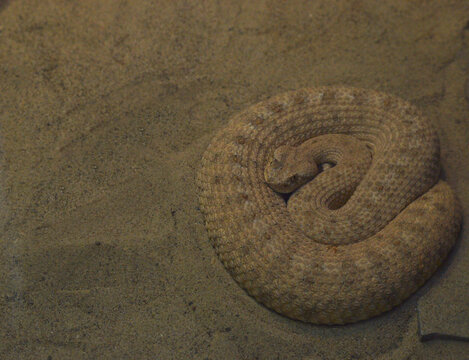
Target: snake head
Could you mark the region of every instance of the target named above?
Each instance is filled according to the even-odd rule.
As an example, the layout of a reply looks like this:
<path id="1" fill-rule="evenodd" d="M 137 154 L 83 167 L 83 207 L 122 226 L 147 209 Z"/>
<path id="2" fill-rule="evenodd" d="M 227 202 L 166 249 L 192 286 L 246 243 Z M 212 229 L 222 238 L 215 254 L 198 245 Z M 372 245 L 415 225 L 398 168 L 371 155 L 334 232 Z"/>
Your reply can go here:
<path id="1" fill-rule="evenodd" d="M 318 166 L 311 156 L 297 147 L 283 145 L 275 150 L 272 157 L 268 162 L 264 170 L 264 178 L 268 185 L 275 191 L 281 193 L 289 193 L 294 191 L 317 175 L 319 171 Z"/>

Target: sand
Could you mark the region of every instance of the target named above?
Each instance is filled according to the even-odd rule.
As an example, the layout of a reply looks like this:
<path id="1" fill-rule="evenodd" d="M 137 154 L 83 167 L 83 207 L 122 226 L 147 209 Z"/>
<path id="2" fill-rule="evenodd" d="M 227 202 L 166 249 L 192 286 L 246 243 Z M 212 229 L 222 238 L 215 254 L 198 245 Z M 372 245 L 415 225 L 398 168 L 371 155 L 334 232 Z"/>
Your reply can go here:
<path id="1" fill-rule="evenodd" d="M 236 285 L 218 260 L 207 237 L 198 205 L 194 178 L 202 153 L 213 135 L 235 112 L 279 92 L 320 85 L 349 85 L 389 92 L 414 103 L 436 124 L 441 139 L 443 175 L 454 188 L 462 203 L 466 223 L 469 213 L 469 2 L 463 1 L 275 1 L 71 1 L 0 1 L 0 148 L 1 152 L 0 221 L 1 246 L 0 359 L 349 359 L 469 359 L 469 344 L 465 337 L 469 322 L 469 305 L 463 296 L 469 287 L 469 250 L 467 231 L 463 231 L 460 242 L 443 269 L 403 305 L 377 318 L 347 326 L 314 326 L 285 318 L 261 306 Z"/>

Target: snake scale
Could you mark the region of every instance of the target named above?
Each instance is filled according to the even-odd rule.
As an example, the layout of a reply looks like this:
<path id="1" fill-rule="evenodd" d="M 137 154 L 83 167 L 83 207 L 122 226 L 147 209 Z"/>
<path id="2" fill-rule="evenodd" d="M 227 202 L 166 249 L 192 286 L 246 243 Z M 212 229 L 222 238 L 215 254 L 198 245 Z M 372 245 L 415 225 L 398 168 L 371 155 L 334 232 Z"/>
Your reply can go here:
<path id="1" fill-rule="evenodd" d="M 232 117 L 227 126 L 219 131 L 205 151 L 197 178 L 200 203 L 209 237 L 222 263 L 239 285 L 262 304 L 288 317 L 317 324 L 345 324 L 373 317 L 398 305 L 425 283 L 443 261 L 456 241 L 461 225 L 461 214 L 455 195 L 447 183 L 440 179 L 439 141 L 436 131 L 418 109 L 402 99 L 377 91 L 344 87 L 320 87 L 289 92 L 256 104 Z"/>

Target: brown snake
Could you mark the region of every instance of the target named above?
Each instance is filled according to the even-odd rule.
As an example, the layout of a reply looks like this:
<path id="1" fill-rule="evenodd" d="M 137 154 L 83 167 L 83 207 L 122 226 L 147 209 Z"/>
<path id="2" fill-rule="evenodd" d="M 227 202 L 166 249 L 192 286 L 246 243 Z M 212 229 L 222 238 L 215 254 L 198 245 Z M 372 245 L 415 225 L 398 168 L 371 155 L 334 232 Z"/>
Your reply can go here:
<path id="1" fill-rule="evenodd" d="M 340 324 L 358 321 L 377 315 L 396 306 L 418 289 L 435 271 L 445 258 L 454 244 L 460 229 L 461 214 L 454 194 L 446 182 L 440 180 L 439 143 L 437 135 L 430 123 L 415 107 L 398 98 L 375 91 L 340 87 L 322 87 L 289 92 L 259 103 L 236 115 L 215 137 L 204 154 L 197 182 L 200 192 L 200 202 L 209 236 L 221 261 L 233 277 L 249 294 L 269 308 L 294 319 L 321 324 Z M 285 196 L 279 192 L 293 193 Z"/>

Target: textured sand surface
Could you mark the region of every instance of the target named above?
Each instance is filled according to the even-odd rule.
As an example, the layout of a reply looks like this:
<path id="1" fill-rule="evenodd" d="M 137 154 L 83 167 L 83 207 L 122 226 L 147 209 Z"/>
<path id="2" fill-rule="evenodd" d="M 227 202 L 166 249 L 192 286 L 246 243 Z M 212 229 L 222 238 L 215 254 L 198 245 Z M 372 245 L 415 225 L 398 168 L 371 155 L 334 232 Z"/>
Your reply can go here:
<path id="1" fill-rule="evenodd" d="M 79 1 L 24 0 L 0 4 L 0 146 L 2 161 L 0 197 L 1 240 L 0 359 L 357 359 L 466 359 L 469 343 L 439 340 L 419 342 L 417 301 L 436 292 L 444 281 L 443 298 L 449 299 L 468 286 L 469 252 L 465 230 L 450 261 L 419 291 L 399 307 L 377 318 L 342 327 L 313 326 L 286 318 L 258 304 L 235 283 L 218 260 L 205 231 L 197 199 L 195 177 L 204 149 L 232 115 L 255 103 L 285 91 L 322 85 L 345 85 L 378 90 L 398 96 L 416 105 L 434 123 L 441 141 L 442 168 L 446 179 L 459 197 L 467 220 L 469 197 L 469 105 L 466 86 L 469 76 L 469 3 L 457 0 L 411 2 L 381 1 L 224 1 L 219 3 L 195 1 Z M 453 311 L 461 319 L 461 308 Z"/>

